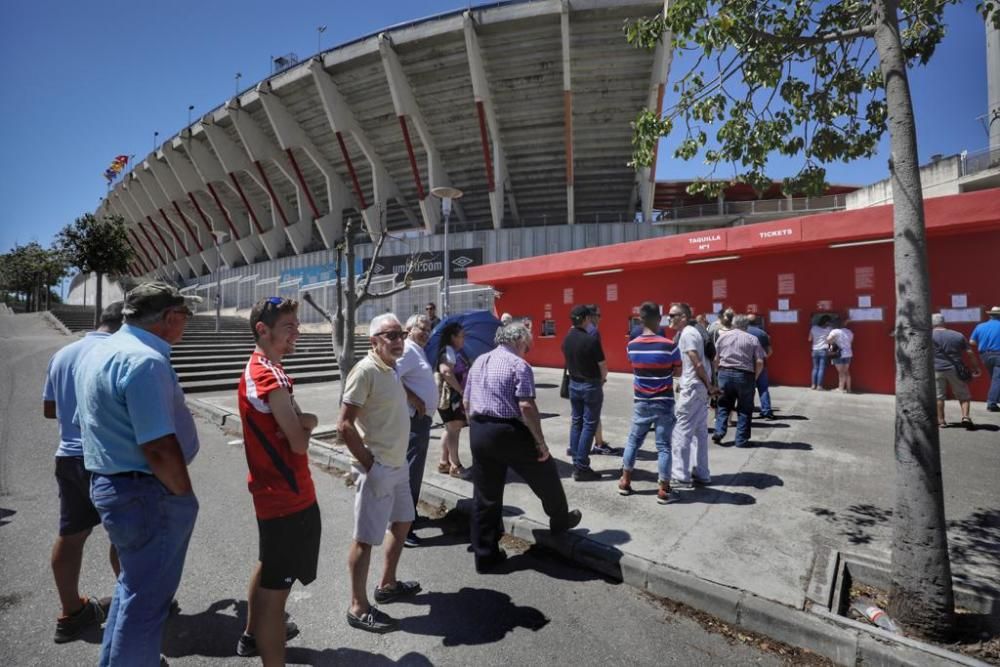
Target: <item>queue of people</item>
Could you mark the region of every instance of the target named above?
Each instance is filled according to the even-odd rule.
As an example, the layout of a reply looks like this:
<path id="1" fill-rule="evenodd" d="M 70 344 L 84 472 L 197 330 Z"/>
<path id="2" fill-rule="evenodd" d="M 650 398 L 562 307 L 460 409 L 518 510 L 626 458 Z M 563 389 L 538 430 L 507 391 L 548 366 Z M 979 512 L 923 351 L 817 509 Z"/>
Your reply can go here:
<path id="1" fill-rule="evenodd" d="M 50 362 L 43 397 L 44 415 L 59 421 L 61 440 L 55 463 L 61 502 L 59 535 L 53 548 L 52 567 L 61 606 L 54 638 L 57 644 L 74 640 L 88 627 L 105 623 L 99 665 L 165 665 L 160 649 L 166 618 L 178 610 L 175 600 L 199 506 L 187 469 L 200 448 L 197 430 L 170 362 L 171 346 L 180 341 L 197 300 L 164 283 L 145 283 L 103 311 L 100 329 L 59 351 Z M 555 534 L 579 525 L 582 513 L 570 509 L 542 429 L 531 366 L 523 359 L 533 343 L 531 330 L 516 320 L 497 329 L 494 349 L 470 363 L 462 353 L 462 327 L 443 332 L 441 354 L 433 365 L 423 351 L 432 329 L 433 310 L 427 314 L 411 316 L 404 327 L 392 313 L 373 318 L 369 328 L 370 350 L 348 373 L 337 428 L 352 457 L 355 492 L 352 539 L 346 559 L 351 585 L 346 626 L 373 633 L 393 632 L 400 623 L 377 607 L 418 594 L 422 585 L 397 576 L 403 548 L 420 545 L 412 529 L 429 442 L 432 412 L 436 409 L 446 425 L 455 421 L 455 443 L 442 443 L 450 474 L 457 463 L 457 431 L 469 425 L 473 466 L 465 474 L 475 486 L 471 532 L 476 570 L 486 573 L 507 558 L 499 544 L 506 470 L 512 467 L 540 498 Z M 236 641 L 237 656 L 260 656 L 264 665 L 284 665 L 285 643 L 300 631 L 286 616 L 285 605 L 296 580 L 305 587 L 317 579 L 323 521 L 306 452 L 318 417 L 303 411 L 294 397 L 294 381 L 281 364 L 299 339 L 298 302 L 273 296 L 254 304 L 249 317 L 255 345 L 239 382 L 238 399 L 248 473 L 247 483 L 258 527 L 259 556 L 250 573 L 246 626 Z M 80 566 L 87 537 L 98 524 L 104 524 L 112 545 L 109 559 L 118 581 L 112 598 L 83 598 L 79 592 Z M 371 548 L 383 545 L 385 564 L 369 598 Z"/>
<path id="2" fill-rule="evenodd" d="M 180 341 L 198 298 L 184 296 L 173 286 L 156 282 L 139 285 L 101 314 L 100 328 L 59 351 L 50 361 L 43 397 L 44 416 L 58 420 L 61 434 L 55 469 L 60 498 L 60 524 L 51 564 L 61 607 L 54 638 L 57 644 L 74 640 L 88 627 L 105 622 L 99 665 L 158 665 L 165 620 L 178 609 L 175 600 L 199 506 L 188 470 L 200 447 L 198 433 L 170 361 L 171 346 Z M 566 532 L 582 522 L 580 510 L 571 510 L 539 414 L 533 370 L 525 358 L 534 343 L 530 326 L 511 317 L 497 328 L 493 349 L 470 361 L 463 353 L 462 325 L 450 323 L 441 328 L 440 353 L 431 361 L 424 352 L 433 327 L 433 310 L 401 322 L 392 314 L 377 315 L 369 325 L 370 350 L 347 374 L 337 430 L 351 454 L 355 487 L 352 539 L 346 559 L 352 594 L 345 616 L 347 626 L 376 634 L 396 630 L 400 623 L 377 607 L 419 594 L 422 584 L 398 577 L 403 549 L 421 545 L 413 529 L 435 409 L 445 426 L 439 471 L 472 481 L 471 550 L 479 573 L 494 569 L 508 557 L 500 547 L 502 506 L 508 468 L 514 470 L 540 499 L 553 533 Z M 711 483 L 708 447 L 708 409 L 713 400 L 717 406 L 712 441 L 719 445 L 750 446 L 755 390 L 761 398 L 761 417 L 773 418 L 765 362 L 774 349 L 757 318 L 726 309 L 710 324 L 683 302 L 671 303 L 665 315 L 657 304 L 648 301 L 639 307 L 640 322 L 626 346 L 632 373 L 633 414 L 616 492 L 632 496 L 637 453 L 652 429 L 657 455 L 657 503 L 670 504 L 676 492 Z M 285 605 L 296 580 L 305 587 L 317 578 L 323 522 L 307 454 L 318 417 L 303 411 L 294 397 L 294 381 L 281 364 L 299 339 L 298 302 L 273 296 L 255 304 L 249 318 L 255 344 L 239 384 L 238 399 L 248 473 L 247 483 L 258 526 L 259 559 L 251 568 L 246 626 L 236 641 L 237 656 L 260 656 L 265 665 L 284 665 L 285 643 L 300 632 L 286 617 Z M 563 342 L 571 416 L 568 450 L 577 483 L 602 479 L 589 462 L 598 434 L 608 368 L 598 327 L 600 314 L 594 305 L 577 305 L 570 312 L 572 327 Z M 967 339 L 948 328 L 940 314 L 933 317 L 939 425 L 945 426 L 944 405 L 949 389 L 959 401 L 964 425 L 970 426 L 967 382 L 984 368 L 992 375 L 987 408 L 995 412 L 1000 394 L 1000 306 Z M 814 389 L 821 387 L 827 359 L 837 365 L 840 389 L 851 391 L 852 331 L 845 325 L 821 318 L 810 330 Z M 108 559 L 118 581 L 111 599 L 83 598 L 79 591 L 80 566 L 87 537 L 102 523 L 112 544 Z M 369 598 L 371 548 L 383 546 L 385 564 Z M 472 468 L 459 463 L 458 436 L 469 426 Z M 735 443 L 724 442 L 733 412 L 737 414 Z"/>

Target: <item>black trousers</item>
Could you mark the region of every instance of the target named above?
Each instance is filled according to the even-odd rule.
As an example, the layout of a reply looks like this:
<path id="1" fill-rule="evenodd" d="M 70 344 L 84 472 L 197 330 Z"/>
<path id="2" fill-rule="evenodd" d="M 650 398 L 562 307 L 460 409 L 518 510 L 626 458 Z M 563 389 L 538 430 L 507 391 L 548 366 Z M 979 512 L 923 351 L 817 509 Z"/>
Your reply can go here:
<path id="1" fill-rule="evenodd" d="M 511 468 L 526 482 L 531 490 L 541 501 L 552 530 L 564 530 L 568 521 L 568 505 L 555 462 L 551 456 L 546 462 L 538 462 L 533 436 L 524 424 L 517 420 L 501 420 L 476 415 L 470 419 L 470 440 L 473 459 L 472 473 L 474 509 L 471 521 L 471 541 L 476 560 L 487 559 L 496 554 L 502 530 L 502 509 L 507 470 Z"/>

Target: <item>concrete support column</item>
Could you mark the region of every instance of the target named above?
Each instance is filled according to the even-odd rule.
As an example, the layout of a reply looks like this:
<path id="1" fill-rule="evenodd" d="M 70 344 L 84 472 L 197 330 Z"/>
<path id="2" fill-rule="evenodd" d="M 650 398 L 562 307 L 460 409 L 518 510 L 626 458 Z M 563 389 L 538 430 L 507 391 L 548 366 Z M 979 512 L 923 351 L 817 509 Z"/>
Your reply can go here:
<path id="1" fill-rule="evenodd" d="M 570 23 L 570 9 L 568 0 L 561 0 L 561 31 L 562 53 L 565 151 L 566 161 L 567 222 L 571 224 L 575 223 L 574 178 L 574 163 L 573 98 L 571 74 L 571 46 Z"/>
<path id="2" fill-rule="evenodd" d="M 658 116 L 662 114 L 666 83 L 668 79 L 672 57 L 673 40 L 671 31 L 666 31 L 654 50 L 653 69 L 651 74 L 650 85 L 646 108 L 655 112 Z M 652 167 L 637 169 L 637 193 L 642 206 L 642 217 L 645 222 L 651 221 L 655 186 L 656 163 L 658 150 L 654 147 Z M 665 14 L 667 7 L 667 1 L 663 9 Z M 634 212 L 630 210 L 630 216 L 634 218 Z"/>

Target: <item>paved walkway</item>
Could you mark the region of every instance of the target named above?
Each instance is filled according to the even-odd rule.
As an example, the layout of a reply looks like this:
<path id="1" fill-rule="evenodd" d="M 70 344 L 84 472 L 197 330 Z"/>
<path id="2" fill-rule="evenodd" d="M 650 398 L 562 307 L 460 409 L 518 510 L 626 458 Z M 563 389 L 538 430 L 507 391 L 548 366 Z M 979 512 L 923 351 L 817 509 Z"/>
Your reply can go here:
<path id="1" fill-rule="evenodd" d="M 713 486 L 676 494 L 677 501 L 664 507 L 655 502 L 656 468 L 652 435 L 648 436 L 638 463 L 633 497 L 620 497 L 615 490 L 621 456 L 593 456 L 593 467 L 607 476 L 602 482 L 577 483 L 571 480 L 572 466 L 565 455 L 569 426 L 569 403 L 557 395 L 561 371 L 537 368 L 538 398 L 547 439 L 559 463 L 570 505 L 582 509 L 584 519 L 578 532 L 628 553 L 801 609 L 817 546 L 828 543 L 849 551 L 888 557 L 893 499 L 893 397 L 812 391 L 779 386 L 771 391 L 778 421 L 754 423 L 752 450 L 709 445 Z M 957 584 L 1000 592 L 1000 498 L 996 483 L 1000 462 L 1000 417 L 976 403 L 971 414 L 980 430 L 950 428 L 942 431 L 943 467 L 953 571 Z M 603 417 L 606 438 L 620 450 L 628 433 L 631 413 L 630 375 L 612 374 L 607 385 Z M 295 390 L 302 409 L 319 414 L 321 424 L 334 424 L 338 385 L 309 385 Z M 505 498 L 507 510 L 547 523 L 538 501 L 513 474 Z M 471 484 L 436 472 L 441 428 L 433 430 L 425 483 L 471 497 Z M 235 412 L 235 393 L 196 397 Z M 460 445 L 464 463 L 471 464 L 466 429 Z M 947 405 L 950 419 L 958 419 L 957 403 Z"/>

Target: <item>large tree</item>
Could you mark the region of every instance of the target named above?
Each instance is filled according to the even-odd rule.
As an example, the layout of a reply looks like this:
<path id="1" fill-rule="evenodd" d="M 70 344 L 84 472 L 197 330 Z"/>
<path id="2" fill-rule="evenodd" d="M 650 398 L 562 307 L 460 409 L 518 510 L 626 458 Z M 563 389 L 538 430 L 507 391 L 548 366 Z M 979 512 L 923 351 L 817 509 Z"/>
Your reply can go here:
<path id="1" fill-rule="evenodd" d="M 888 165 L 892 185 L 896 290 L 895 344 L 896 376 L 895 456 L 897 469 L 892 538 L 890 612 L 910 633 L 935 638 L 948 637 L 954 625 L 954 605 L 944 512 L 938 428 L 936 423 L 925 227 L 915 124 L 906 68 L 928 62 L 945 33 L 944 7 L 959 0 L 803 0 L 784 2 L 769 0 L 668 0 L 663 14 L 627 23 L 627 39 L 636 46 L 682 50 L 694 65 L 675 81 L 673 103 L 661 114 L 646 109 L 634 123 L 634 165 L 653 168 L 658 142 L 677 126 L 680 136 L 673 156 L 687 160 L 701 154 L 712 172 L 692 185 L 691 191 L 713 195 L 728 184 L 713 174 L 719 165 L 733 165 L 732 179 L 762 189 L 771 182 L 765 170 L 774 154 L 804 157 L 800 172 L 784 181 L 786 193 L 819 194 L 825 185 L 825 163 L 874 156 L 883 133 L 889 130 L 891 153 Z M 992 0 L 978 5 L 986 19 L 1000 25 L 1000 13 Z"/>
<path id="2" fill-rule="evenodd" d="M 52 287 L 66 274 L 67 268 L 65 256 L 57 249 L 45 249 L 35 241 L 22 246 L 15 246 L 11 251 L 0 256 L 0 289 L 24 295 L 25 311 L 36 311 L 48 306 Z"/>
<path id="3" fill-rule="evenodd" d="M 96 279 L 94 326 L 97 329 L 102 308 L 102 295 L 103 279 L 105 275 L 113 277 L 127 274 L 129 265 L 135 255 L 128 241 L 125 222 L 121 216 L 107 215 L 98 218 L 88 213 L 76 219 L 74 223 L 63 228 L 58 235 L 55 243 L 65 254 L 70 264 L 84 273 L 94 272 Z"/>

